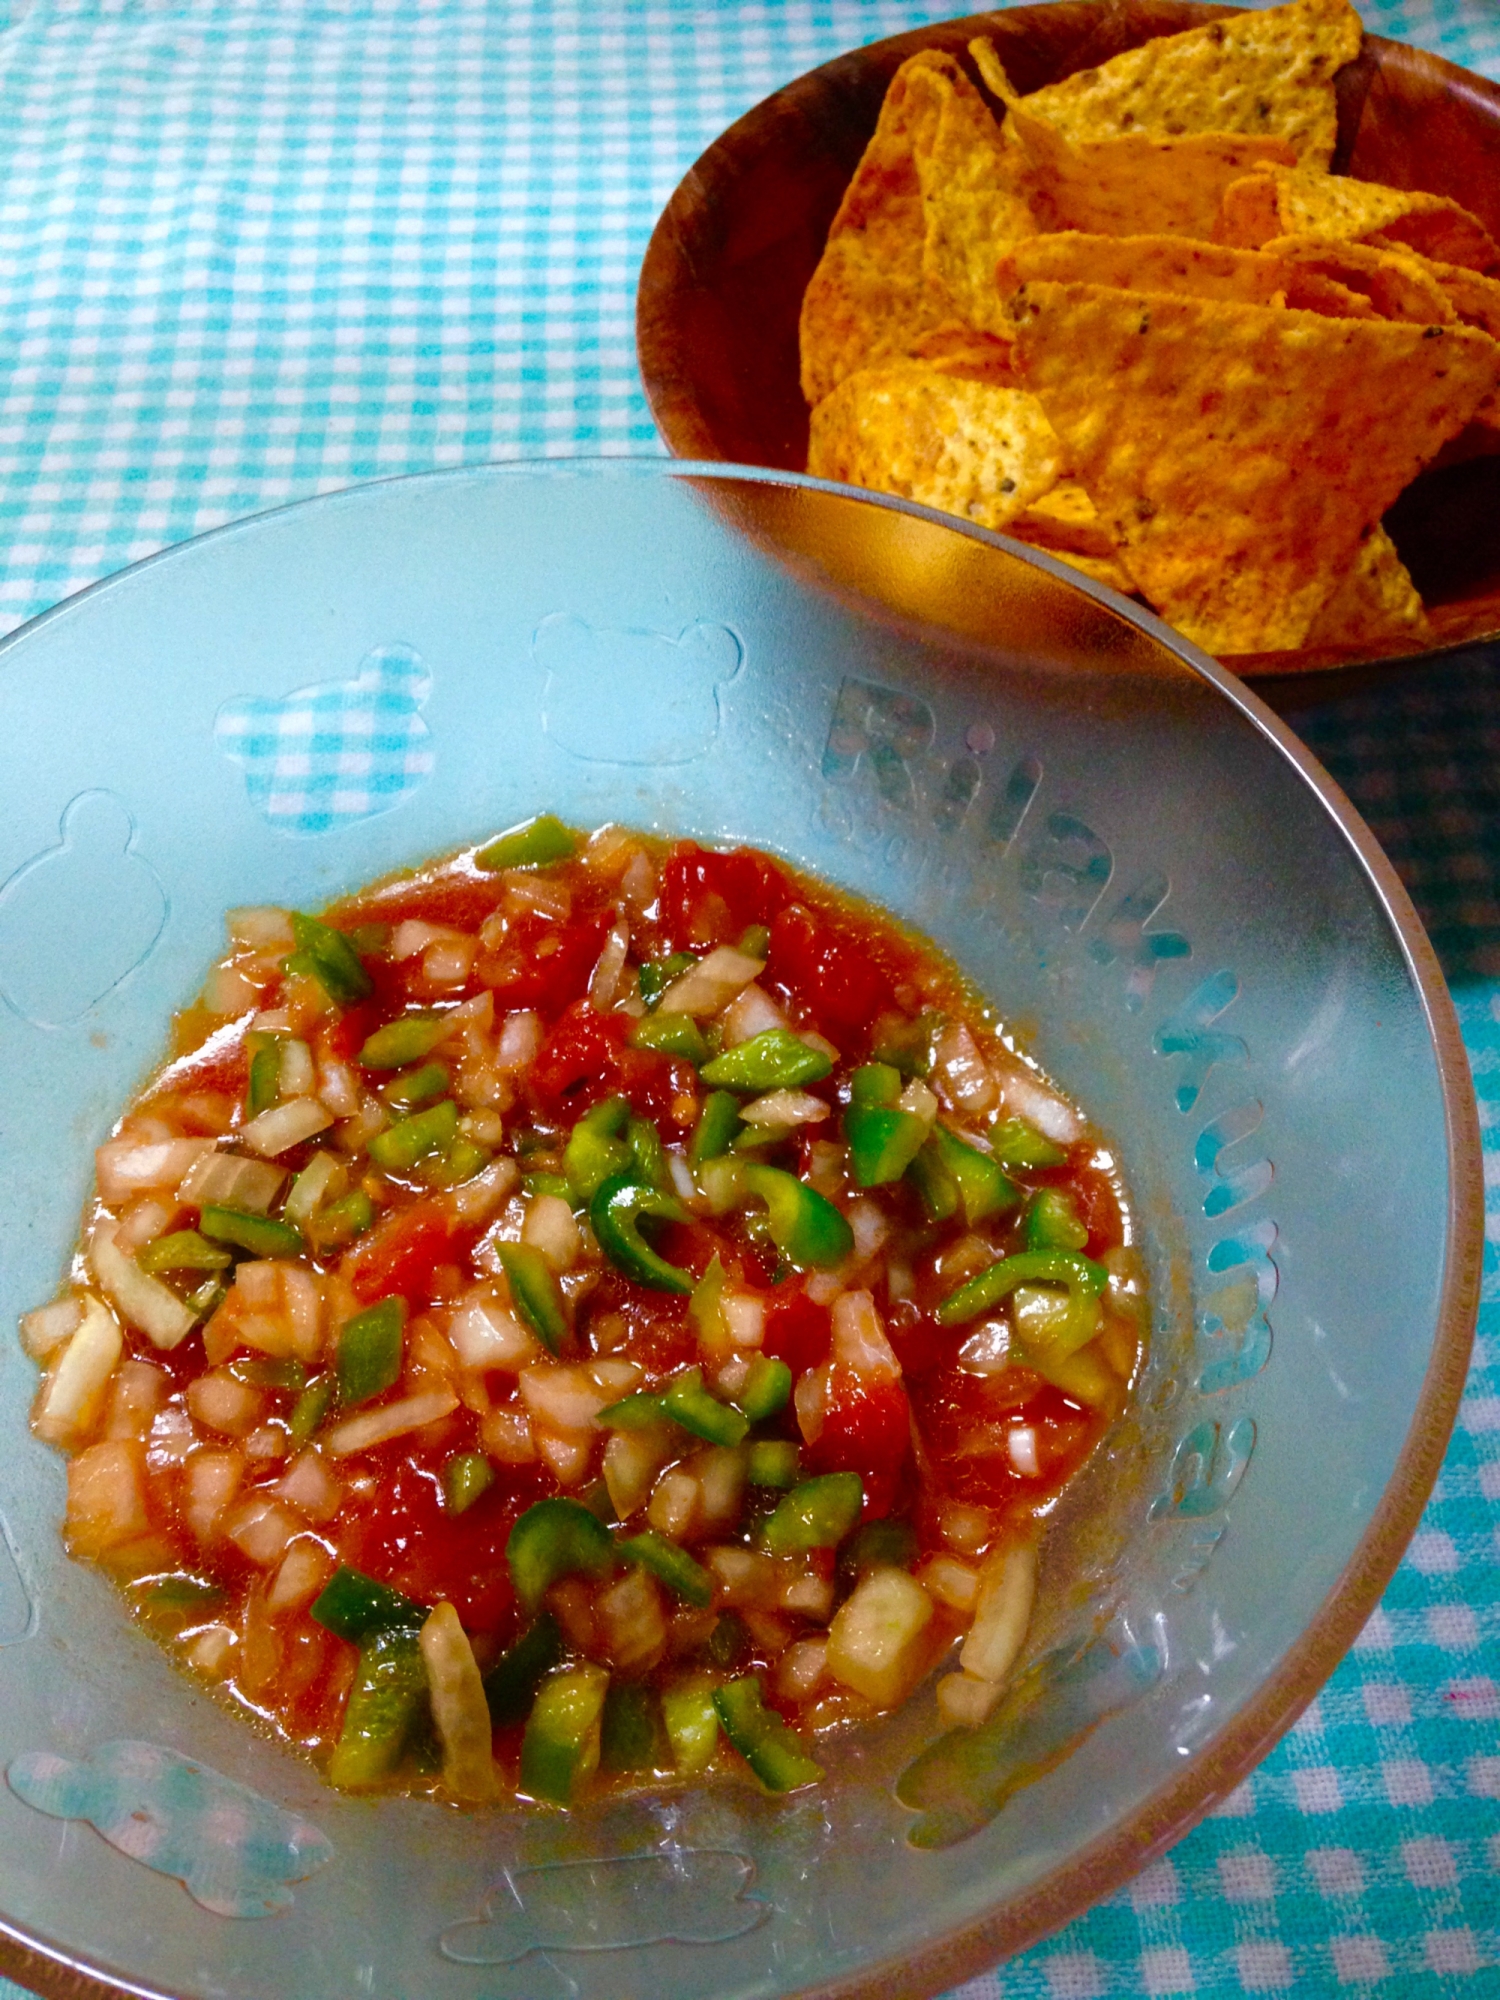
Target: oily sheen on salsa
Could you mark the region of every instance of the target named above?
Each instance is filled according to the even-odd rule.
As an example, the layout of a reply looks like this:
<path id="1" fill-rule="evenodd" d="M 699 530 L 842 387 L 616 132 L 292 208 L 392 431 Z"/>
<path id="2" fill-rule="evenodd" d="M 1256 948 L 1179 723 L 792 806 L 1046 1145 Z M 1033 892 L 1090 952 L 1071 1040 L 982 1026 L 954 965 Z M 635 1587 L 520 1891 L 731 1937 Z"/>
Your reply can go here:
<path id="1" fill-rule="evenodd" d="M 1025 1643 L 1044 1519 L 1127 1399 L 1142 1359 L 1146 1300 L 1114 1158 L 932 946 L 760 852 L 665 842 L 610 825 L 587 837 L 546 816 L 315 914 L 259 906 L 228 913 L 229 950 L 175 1029 L 175 1053 L 97 1151 L 97 1186 L 67 1288 L 21 1322 L 23 1343 L 43 1370 L 32 1424 L 69 1456 L 66 1534 L 71 1553 L 110 1572 L 140 1618 L 185 1666 L 318 1759 L 335 1785 L 572 1804 L 599 1788 L 739 1772 L 778 1792 L 818 1780 L 818 1734 L 896 1707 L 940 1664 L 936 1699 L 950 1725 L 974 1725 L 992 1709 Z"/>

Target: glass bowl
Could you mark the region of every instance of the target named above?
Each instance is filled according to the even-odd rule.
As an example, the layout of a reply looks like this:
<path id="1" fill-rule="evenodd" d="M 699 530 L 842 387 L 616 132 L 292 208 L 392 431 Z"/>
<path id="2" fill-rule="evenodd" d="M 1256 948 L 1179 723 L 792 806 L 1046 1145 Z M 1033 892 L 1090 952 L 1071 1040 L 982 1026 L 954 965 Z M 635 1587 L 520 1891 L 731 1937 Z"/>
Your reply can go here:
<path id="1" fill-rule="evenodd" d="M 0 732 L 8 762 L 0 863 L 0 1319 L 50 1297 L 71 1249 L 96 1142 L 162 1052 L 170 1011 L 190 1000 L 236 903 L 310 905 L 541 810 L 766 847 L 916 924 L 952 954 L 1119 1145 L 1153 1279 L 1154 1343 L 1138 1406 L 1051 1525 L 1028 1668 L 991 1725 L 942 1743 L 930 1688 L 887 1724 L 830 1743 L 826 1785 L 782 1802 L 727 1783 L 558 1814 L 339 1797 L 302 1761 L 184 1677 L 59 1543 L 65 1466 L 26 1431 L 35 1371 L 7 1335 L 0 1371 L 0 1967 L 48 1993 L 312 2000 L 750 2000 L 753 1995 L 929 1995 L 1060 1924 L 1122 1881 L 1226 1794 L 1309 1700 L 1378 1600 L 1436 1474 L 1461 1389 L 1475 1312 L 1481 1219 L 1477 1129 L 1461 1045 L 1433 957 L 1394 874 L 1337 790 L 1251 694 L 1156 621 L 1040 555 L 916 509 L 782 474 L 622 461 L 442 473 L 361 488 L 231 527 L 141 564 L 54 610 L 0 646 Z"/>

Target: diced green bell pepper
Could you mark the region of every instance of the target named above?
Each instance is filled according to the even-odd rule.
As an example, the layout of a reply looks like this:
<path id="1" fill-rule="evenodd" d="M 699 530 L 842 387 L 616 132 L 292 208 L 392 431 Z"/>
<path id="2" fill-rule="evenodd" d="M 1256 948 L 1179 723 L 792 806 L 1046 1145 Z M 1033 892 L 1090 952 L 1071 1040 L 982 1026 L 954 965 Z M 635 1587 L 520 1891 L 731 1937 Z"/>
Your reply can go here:
<path id="1" fill-rule="evenodd" d="M 797 1735 L 775 1712 L 764 1705 L 760 1677 L 752 1675 L 725 1683 L 714 1690 L 714 1703 L 727 1738 L 768 1790 L 783 1793 L 820 1780 L 824 1772 L 807 1753 Z"/>
<path id="2" fill-rule="evenodd" d="M 220 1279 L 211 1276 L 189 1294 L 185 1302 L 201 1320 L 206 1320 L 217 1310 L 227 1296 L 228 1289 Z"/>
<path id="3" fill-rule="evenodd" d="M 649 1392 L 635 1392 L 600 1411 L 597 1420 L 603 1426 L 610 1429 L 633 1430 L 647 1429 L 668 1420 L 662 1395 Z"/>
<path id="4" fill-rule="evenodd" d="M 218 1271 L 227 1268 L 233 1261 L 229 1251 L 209 1242 L 198 1232 L 191 1229 L 176 1231 L 147 1243 L 137 1254 L 137 1265 L 151 1276 L 174 1270 Z"/>
<path id="5" fill-rule="evenodd" d="M 381 1088 L 381 1097 L 392 1109 L 401 1113 L 408 1113 L 445 1095 L 449 1090 L 451 1082 L 450 1071 L 444 1063 L 434 1061 L 423 1065 L 393 1079 Z"/>
<path id="6" fill-rule="evenodd" d="M 754 1486 L 776 1489 L 789 1489 L 797 1484 L 800 1468 L 798 1446 L 790 1440 L 771 1439 L 753 1441 L 748 1448 L 746 1469 L 748 1482 Z"/>
<path id="7" fill-rule="evenodd" d="M 746 1657 L 750 1649 L 750 1637 L 744 1622 L 735 1611 L 726 1611 L 719 1616 L 704 1648 L 706 1655 L 715 1667 L 730 1671 Z"/>
<path id="8" fill-rule="evenodd" d="M 713 1599 L 713 1581 L 708 1571 L 677 1544 L 652 1530 L 622 1541 L 617 1546 L 622 1557 L 647 1569 L 685 1602 L 698 1609 L 708 1608 Z"/>
<path id="9" fill-rule="evenodd" d="M 909 1176 L 917 1188 L 929 1221 L 947 1221 L 960 1212 L 967 1226 L 973 1227 L 990 1215 L 1017 1205 L 1021 1193 L 996 1159 L 961 1140 L 943 1126 L 935 1125 L 910 1167 Z"/>
<path id="10" fill-rule="evenodd" d="M 288 1420 L 291 1438 L 294 1444 L 305 1444 L 315 1435 L 324 1421 L 332 1405 L 336 1385 L 334 1374 L 328 1373 L 313 1380 L 299 1395 Z"/>
<path id="11" fill-rule="evenodd" d="M 656 960 L 648 961 L 639 968 L 638 981 L 640 994 L 647 1007 L 654 1009 L 664 992 L 684 973 L 691 969 L 698 961 L 693 952 L 681 951 Z"/>
<path id="12" fill-rule="evenodd" d="M 762 1422 L 782 1410 L 791 1397 L 793 1386 L 792 1371 L 785 1361 L 760 1354 L 751 1364 L 749 1375 L 737 1400 L 739 1406 L 751 1423 Z"/>
<path id="13" fill-rule="evenodd" d="M 892 1106 L 855 1103 L 846 1108 L 843 1122 L 855 1184 L 867 1188 L 899 1181 L 927 1140 L 929 1124 L 917 1115 Z"/>
<path id="14" fill-rule="evenodd" d="M 420 1631 L 429 1614 L 428 1607 L 353 1568 L 345 1565 L 336 1571 L 310 1609 L 314 1620 L 338 1637 L 358 1644 L 382 1630 Z"/>
<path id="15" fill-rule="evenodd" d="M 490 1149 L 460 1132 L 446 1153 L 432 1157 L 422 1163 L 420 1170 L 422 1178 L 434 1186 L 455 1187 L 472 1178 L 490 1164 L 494 1156 Z"/>
<path id="16" fill-rule="evenodd" d="M 891 1108 L 896 1105 L 903 1087 L 902 1073 L 892 1065 L 882 1062 L 873 1062 L 857 1066 L 850 1078 L 850 1103 L 863 1107 Z"/>
<path id="17" fill-rule="evenodd" d="M 249 1057 L 245 1106 L 246 1119 L 254 1118 L 277 1103 L 280 1092 L 281 1049 L 277 1037 L 262 1033 L 252 1033 L 245 1038 Z"/>
<path id="18" fill-rule="evenodd" d="M 770 945 L 770 930 L 768 926 L 759 924 L 748 926 L 740 938 L 737 949 L 745 955 L 765 962 L 768 957 Z"/>
<path id="19" fill-rule="evenodd" d="M 375 1218 L 374 1203 L 362 1189 L 355 1189 L 319 1212 L 308 1225 L 308 1232 L 314 1248 L 321 1253 L 341 1248 L 371 1227 Z"/>
<path id="20" fill-rule="evenodd" d="M 649 1014 L 634 1023 L 628 1038 L 631 1047 L 664 1053 L 687 1061 L 697 1067 L 709 1060 L 711 1052 L 703 1032 L 693 1017 L 683 1014 Z"/>
<path id="21" fill-rule="evenodd" d="M 683 1775 L 694 1775 L 707 1767 L 717 1746 L 720 1725 L 711 1682 L 706 1677 L 693 1676 L 665 1689 L 662 1695 L 663 1719 L 672 1751 L 676 1770 Z"/>
<path id="22" fill-rule="evenodd" d="M 802 1267 L 828 1267 L 842 1262 L 854 1249 L 853 1231 L 840 1211 L 816 1190 L 790 1173 L 752 1162 L 743 1168 L 749 1189 L 767 1203 L 771 1239 L 792 1264 Z"/>
<path id="23" fill-rule="evenodd" d="M 455 1455 L 446 1461 L 443 1470 L 443 1483 L 445 1511 L 453 1515 L 462 1514 L 493 1485 L 495 1478 L 494 1467 L 483 1453 L 470 1452 Z"/>
<path id="24" fill-rule="evenodd" d="M 594 1513 L 574 1500 L 556 1497 L 534 1503 L 521 1514 L 508 1536 L 506 1554 L 516 1592 L 526 1610 L 535 1611 L 550 1586 L 562 1576 L 577 1573 L 600 1577 L 610 1569 L 615 1559 L 615 1546 L 606 1528 Z"/>
<path id="25" fill-rule="evenodd" d="M 229 1371 L 235 1378 L 252 1386 L 301 1394 L 306 1386 L 306 1367 L 297 1359 L 245 1354 L 238 1356 L 229 1363 Z"/>
<path id="26" fill-rule="evenodd" d="M 695 1287 L 691 1276 L 659 1255 L 644 1239 L 641 1225 L 647 1219 L 684 1223 L 692 1220 L 688 1210 L 667 1192 L 646 1185 L 628 1171 L 611 1177 L 597 1188 L 590 1205 L 590 1221 L 599 1246 L 611 1263 L 626 1276 L 649 1288 L 684 1295 L 690 1295 Z"/>
<path id="27" fill-rule="evenodd" d="M 556 1278 L 540 1249 L 530 1244 L 505 1242 L 498 1246 L 500 1258 L 508 1282 L 512 1300 L 525 1323 L 552 1355 L 558 1354 L 568 1334 L 569 1326 L 561 1291 Z"/>
<path id="28" fill-rule="evenodd" d="M 652 1187 L 669 1191 L 672 1185 L 667 1165 L 665 1149 L 658 1128 L 649 1120 L 633 1116 L 629 1121 L 626 1134 L 637 1176 Z"/>
<path id="29" fill-rule="evenodd" d="M 339 1330 L 336 1345 L 336 1365 L 339 1403 L 344 1409 L 352 1408 L 388 1391 L 400 1377 L 403 1354 L 403 1336 L 407 1310 L 405 1298 L 391 1296 L 353 1316 Z"/>
<path id="30" fill-rule="evenodd" d="M 883 1519 L 864 1524 L 856 1531 L 840 1554 L 838 1568 L 846 1575 L 859 1575 L 878 1567 L 908 1567 L 917 1554 L 918 1544 L 915 1532 L 907 1522 L 894 1519 Z"/>
<path id="31" fill-rule="evenodd" d="M 960 1325 L 995 1307 L 1022 1282 L 1065 1283 L 1077 1303 L 1092 1303 L 1107 1286 L 1108 1273 L 1105 1267 L 1071 1250 L 1027 1250 L 998 1261 L 962 1284 L 937 1307 L 936 1317 L 942 1325 Z"/>
<path id="32" fill-rule="evenodd" d="M 1064 1249 L 1081 1251 L 1087 1248 L 1089 1233 L 1078 1212 L 1072 1197 L 1062 1189 L 1043 1188 L 1035 1194 L 1027 1211 L 1025 1228 L 1027 1249 Z"/>
<path id="33" fill-rule="evenodd" d="M 522 1186 L 525 1193 L 532 1196 L 544 1194 L 553 1195 L 576 1206 L 580 1197 L 566 1174 L 543 1171 L 522 1175 Z"/>
<path id="34" fill-rule="evenodd" d="M 600 1768 L 611 1775 L 660 1769 L 663 1761 L 662 1720 L 659 1699 L 653 1690 L 637 1682 L 612 1681 L 606 1693 L 601 1719 Z"/>
<path id="35" fill-rule="evenodd" d="M 555 1672 L 541 1684 L 523 1738 L 520 1771 L 521 1791 L 534 1798 L 564 1805 L 575 1801 L 599 1763 L 602 1713 L 610 1678 L 605 1668 L 585 1665 Z"/>
<path id="36" fill-rule="evenodd" d="M 385 1172 L 407 1173 L 429 1155 L 446 1153 L 453 1145 L 458 1135 L 458 1109 L 452 1099 L 443 1099 L 438 1103 L 397 1121 L 371 1138 L 368 1149 L 371 1160 Z"/>
<path id="37" fill-rule="evenodd" d="M 937 1010 L 926 1010 L 917 1020 L 909 1022 L 873 1050 L 874 1061 L 896 1068 L 906 1078 L 925 1078 L 931 1074 L 935 1041 L 946 1024 L 947 1017 Z"/>
<path id="38" fill-rule="evenodd" d="M 840 1472 L 815 1477 L 800 1484 L 787 1493 L 764 1524 L 762 1532 L 765 1546 L 773 1555 L 801 1554 L 813 1549 L 836 1547 L 857 1523 L 863 1503 L 863 1485 L 858 1473 Z"/>
<path id="39" fill-rule="evenodd" d="M 301 1232 L 284 1222 L 262 1215 L 214 1204 L 206 1204 L 200 1212 L 199 1232 L 205 1237 L 240 1248 L 257 1258 L 294 1258 L 303 1256 L 306 1246 Z"/>
<path id="40" fill-rule="evenodd" d="M 503 1655 L 484 1678 L 484 1689 L 493 1725 L 499 1729 L 522 1722 L 530 1711 L 540 1682 L 562 1659 L 565 1651 L 561 1630 L 552 1614 L 544 1612 Z"/>
<path id="41" fill-rule="evenodd" d="M 1034 1127 L 1019 1117 L 1012 1117 L 993 1128 L 989 1135 L 994 1158 L 1003 1166 L 1018 1168 L 1049 1168 L 1066 1164 L 1067 1151 L 1047 1139 Z"/>
<path id="42" fill-rule="evenodd" d="M 704 1082 L 715 1088 L 724 1088 L 747 1094 L 757 1094 L 780 1088 L 795 1088 L 828 1076 L 833 1066 L 831 1058 L 822 1050 L 813 1047 L 785 1028 L 772 1028 L 757 1035 L 714 1058 L 700 1071 Z"/>
<path id="43" fill-rule="evenodd" d="M 340 1736 L 328 1768 L 329 1781 L 339 1789 L 356 1790 L 379 1785 L 396 1770 L 428 1701 L 428 1680 L 417 1634 L 408 1628 L 387 1628 L 371 1634 L 360 1646 L 359 1660 L 347 1700 Z"/>
<path id="44" fill-rule="evenodd" d="M 356 949 L 344 934 L 308 915 L 294 911 L 292 918 L 296 955 L 337 1006 L 348 1007 L 371 997 L 374 990 L 373 982 Z"/>
<path id="45" fill-rule="evenodd" d="M 672 1378 L 661 1397 L 665 1414 L 685 1430 L 711 1443 L 728 1446 L 738 1445 L 748 1433 L 749 1421 L 741 1411 L 717 1400 L 703 1385 L 701 1368 L 693 1367 Z"/>
<path id="46" fill-rule="evenodd" d="M 741 1125 L 738 1101 L 729 1091 L 714 1091 L 704 1101 L 688 1147 L 688 1163 L 694 1168 L 727 1152 Z"/>
<path id="47" fill-rule="evenodd" d="M 405 1015 L 378 1028 L 364 1041 L 357 1059 L 364 1068 L 378 1070 L 397 1070 L 420 1062 L 443 1040 L 451 1025 L 446 1017 L 428 1011 Z"/>
<path id="48" fill-rule="evenodd" d="M 577 851 L 580 836 L 552 814 L 541 814 L 510 828 L 481 849 L 475 856 L 476 866 L 487 871 L 539 868 L 569 858 Z"/>
<path id="49" fill-rule="evenodd" d="M 633 1155 L 626 1133 L 630 1118 L 628 1102 L 617 1095 L 594 1105 L 575 1123 L 564 1150 L 563 1168 L 578 1198 L 589 1201 L 604 1182 L 624 1172 L 632 1163 Z"/>

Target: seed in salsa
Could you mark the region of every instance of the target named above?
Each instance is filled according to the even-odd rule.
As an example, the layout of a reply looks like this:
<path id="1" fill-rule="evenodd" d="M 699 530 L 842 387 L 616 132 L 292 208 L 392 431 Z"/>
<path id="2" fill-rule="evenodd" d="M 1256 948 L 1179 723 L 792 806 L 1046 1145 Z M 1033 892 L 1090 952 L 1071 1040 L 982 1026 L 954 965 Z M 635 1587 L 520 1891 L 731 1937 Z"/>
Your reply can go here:
<path id="1" fill-rule="evenodd" d="M 1011 1050 L 993 1017 L 930 945 L 760 853 L 663 842 L 610 826 L 586 839 L 548 815 L 314 915 L 268 907 L 229 912 L 230 949 L 176 1029 L 176 1052 L 97 1151 L 97 1185 L 67 1290 L 22 1321 L 22 1343 L 44 1369 L 33 1428 L 68 1454 L 67 1546 L 117 1579 L 138 1618 L 189 1668 L 318 1759 L 335 1785 L 572 1804 L 594 1789 L 747 1771 L 776 1793 L 817 1781 L 816 1736 L 896 1707 L 957 1646 L 936 1696 L 949 1723 L 974 1725 L 991 1710 L 1026 1640 L 1041 1523 L 1122 1407 L 1142 1359 L 1145 1296 L 1114 1160 L 1078 1114 Z"/>

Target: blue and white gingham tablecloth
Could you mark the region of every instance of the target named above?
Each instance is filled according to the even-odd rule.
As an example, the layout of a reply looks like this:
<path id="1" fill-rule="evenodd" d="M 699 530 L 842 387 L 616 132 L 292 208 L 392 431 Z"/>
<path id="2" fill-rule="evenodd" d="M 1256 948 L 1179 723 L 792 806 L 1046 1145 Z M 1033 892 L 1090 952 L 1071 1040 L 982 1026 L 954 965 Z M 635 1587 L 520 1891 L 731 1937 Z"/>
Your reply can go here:
<path id="1" fill-rule="evenodd" d="M 849 46 L 962 11 L 952 0 L 346 0 L 41 0 L 0 14 L 0 630 L 159 547 L 279 503 L 384 475 L 521 457 L 659 451 L 633 360 L 633 285 L 653 220 L 685 168 L 730 120 L 784 80 Z M 1458 1001 L 1486 1127 L 1491 1249 L 1475 1366 L 1459 1429 L 1420 1534 L 1357 1646 L 1297 1728 L 1223 1808 L 1124 1891 L 1060 1935 L 962 1989 L 962 2000 L 1092 2000 L 1093 1995 L 1500 1996 L 1500 699 L 1500 659 L 1492 652 L 1439 669 L 1416 691 L 1342 703 L 1303 720 L 1304 731 L 1392 854 L 1426 919 Z M 1500 77 L 1500 0 L 1364 0 L 1371 26 Z"/>

